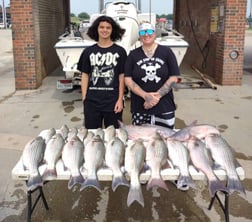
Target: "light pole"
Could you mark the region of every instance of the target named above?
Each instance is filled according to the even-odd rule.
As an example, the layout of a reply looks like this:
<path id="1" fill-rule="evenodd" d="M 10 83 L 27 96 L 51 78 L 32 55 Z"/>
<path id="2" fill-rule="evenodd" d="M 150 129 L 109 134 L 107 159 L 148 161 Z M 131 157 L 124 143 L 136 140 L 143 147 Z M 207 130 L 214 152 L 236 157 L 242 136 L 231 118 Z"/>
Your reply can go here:
<path id="1" fill-rule="evenodd" d="M 6 13 L 5 4 L 5 0 L 2 0 L 2 16 L 4 28 L 6 28 Z"/>
<path id="2" fill-rule="evenodd" d="M 250 0 L 250 12 L 249 16 L 250 20 L 251 18 L 252 14 L 251 16 L 252 8 L 252 0 Z"/>

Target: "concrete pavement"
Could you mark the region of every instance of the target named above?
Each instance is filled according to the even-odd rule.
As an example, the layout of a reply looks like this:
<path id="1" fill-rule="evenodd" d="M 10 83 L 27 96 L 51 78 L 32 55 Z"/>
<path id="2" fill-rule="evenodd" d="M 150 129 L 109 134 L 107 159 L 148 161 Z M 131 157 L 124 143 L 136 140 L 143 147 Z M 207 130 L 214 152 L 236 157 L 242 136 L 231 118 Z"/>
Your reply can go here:
<path id="1" fill-rule="evenodd" d="M 81 127 L 83 120 L 83 115 L 80 89 L 62 91 L 56 90 L 56 80 L 62 78 L 62 71 L 59 69 L 44 79 L 42 86 L 36 90 L 15 92 L 13 62 L 10 30 L 0 30 L 1 43 L 0 48 L 0 120 L 1 124 L 0 131 L 0 221 L 26 221 L 26 208 L 25 183 L 11 180 L 11 171 L 20 156 L 24 146 L 29 139 L 37 135 L 41 131 L 52 127 L 59 128 L 65 123 L 70 127 Z M 224 221 L 222 213 L 217 205 L 211 211 L 207 210 L 209 198 L 206 184 L 200 184 L 199 191 L 189 191 L 185 193 L 178 191 L 169 185 L 171 191 L 168 195 L 159 190 L 155 190 L 150 193 L 145 192 L 146 202 L 146 207 L 142 209 L 135 204 L 129 209 L 125 204 L 128 190 L 123 190 L 118 194 L 114 194 L 107 188 L 99 195 L 96 191 L 84 193 L 77 191 L 67 191 L 66 181 L 61 181 L 48 184 L 46 190 L 50 209 L 48 213 L 41 205 L 34 211 L 33 221 L 78 221 L 168 221 L 195 221 Z M 252 204 L 252 151 L 250 143 L 252 136 L 252 120 L 251 116 L 252 104 L 252 73 L 248 71 L 252 68 L 252 31 L 246 34 L 243 85 L 239 86 L 217 86 L 217 90 L 209 89 L 180 89 L 175 91 L 175 97 L 177 106 L 176 121 L 176 128 L 180 128 L 196 120 L 200 123 L 208 123 L 216 125 L 221 131 L 223 136 L 234 148 L 236 157 L 245 170 L 246 178 L 243 183 L 247 193 L 246 199 L 238 194 L 230 195 L 230 221 L 252 221 L 252 215 L 250 211 Z M 198 75 L 185 64 L 181 68 L 184 80 L 200 79 Z M 124 117 L 125 123 L 129 123 L 129 103 L 127 102 Z"/>

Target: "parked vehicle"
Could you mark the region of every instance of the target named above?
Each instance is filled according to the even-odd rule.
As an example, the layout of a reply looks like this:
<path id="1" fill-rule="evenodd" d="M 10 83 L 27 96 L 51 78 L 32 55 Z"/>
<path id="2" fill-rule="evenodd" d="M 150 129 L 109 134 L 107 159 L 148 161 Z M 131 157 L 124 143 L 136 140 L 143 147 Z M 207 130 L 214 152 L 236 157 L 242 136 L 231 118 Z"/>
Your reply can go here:
<path id="1" fill-rule="evenodd" d="M 0 23 L 0 29 L 4 29 L 5 27 L 4 23 Z"/>

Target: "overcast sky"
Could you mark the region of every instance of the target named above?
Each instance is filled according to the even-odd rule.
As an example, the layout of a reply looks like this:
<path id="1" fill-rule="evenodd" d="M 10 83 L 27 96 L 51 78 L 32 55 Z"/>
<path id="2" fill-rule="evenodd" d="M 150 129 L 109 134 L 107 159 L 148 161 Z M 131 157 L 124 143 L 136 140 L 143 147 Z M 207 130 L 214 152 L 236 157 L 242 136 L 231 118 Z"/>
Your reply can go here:
<path id="1" fill-rule="evenodd" d="M 82 12 L 87 12 L 88 14 L 97 13 L 98 13 L 98 0 L 70 0 L 71 6 L 71 12 L 77 15 Z M 151 0 L 152 11 L 156 13 L 157 14 L 171 14 L 173 10 L 173 0 Z M 149 12 L 149 4 L 150 0 L 142 0 L 142 12 Z M 250 12 L 250 6 L 251 0 L 247 0 L 247 16 L 249 16 Z M 10 5 L 10 0 L 0 0 L 0 2 L 1 6 L 3 1 L 4 1 L 6 6 Z M 130 0 L 131 2 L 135 2 L 134 0 Z M 109 1 L 103 0 L 107 3 Z"/>
<path id="2" fill-rule="evenodd" d="M 151 5 L 152 11 L 156 13 L 157 14 L 171 14 L 173 11 L 173 0 L 142 0 L 141 2 L 142 12 L 149 12 L 149 6 L 151 2 Z M 89 2 L 85 0 L 70 0 L 71 2 L 71 12 L 78 15 L 81 12 L 87 12 L 89 15 L 93 13 L 98 13 L 99 7 L 99 0 L 93 0 Z M 134 3 L 138 1 L 133 0 L 129 0 L 129 1 Z M 112 0 L 107 1 L 105 0 L 104 0 L 105 4 L 107 2 L 111 2 Z"/>
<path id="3" fill-rule="evenodd" d="M 71 12 L 77 15 L 81 12 L 87 12 L 89 15 L 93 13 L 98 13 L 99 7 L 99 3 L 98 5 L 99 0 L 70 0 L 71 4 Z M 151 0 L 151 7 L 153 12 L 157 14 L 171 14 L 173 11 L 173 0 Z M 141 2 L 142 8 L 142 12 L 149 12 L 149 4 L 150 0 L 142 0 Z M 247 16 L 249 15 L 250 11 L 250 6 L 251 0 L 247 0 Z M 135 0 L 129 0 L 130 2 L 134 2 L 135 4 Z M 108 1 L 104 0 L 105 3 L 113 0 Z"/>

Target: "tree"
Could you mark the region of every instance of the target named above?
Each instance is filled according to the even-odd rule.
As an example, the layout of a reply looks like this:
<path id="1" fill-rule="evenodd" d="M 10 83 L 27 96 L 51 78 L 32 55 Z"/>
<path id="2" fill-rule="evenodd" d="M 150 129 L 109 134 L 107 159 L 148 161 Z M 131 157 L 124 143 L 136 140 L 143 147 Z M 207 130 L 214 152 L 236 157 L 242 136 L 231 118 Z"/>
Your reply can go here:
<path id="1" fill-rule="evenodd" d="M 76 14 L 72 13 L 71 12 L 70 17 L 75 17 L 75 15 Z"/>
<path id="2" fill-rule="evenodd" d="M 90 17 L 88 13 L 84 12 L 81 13 L 77 16 L 82 19 L 89 19 Z"/>
<path id="3" fill-rule="evenodd" d="M 168 20 L 172 20 L 173 18 L 173 14 L 160 14 L 162 15 L 157 15 L 157 18 L 166 18 Z"/>

